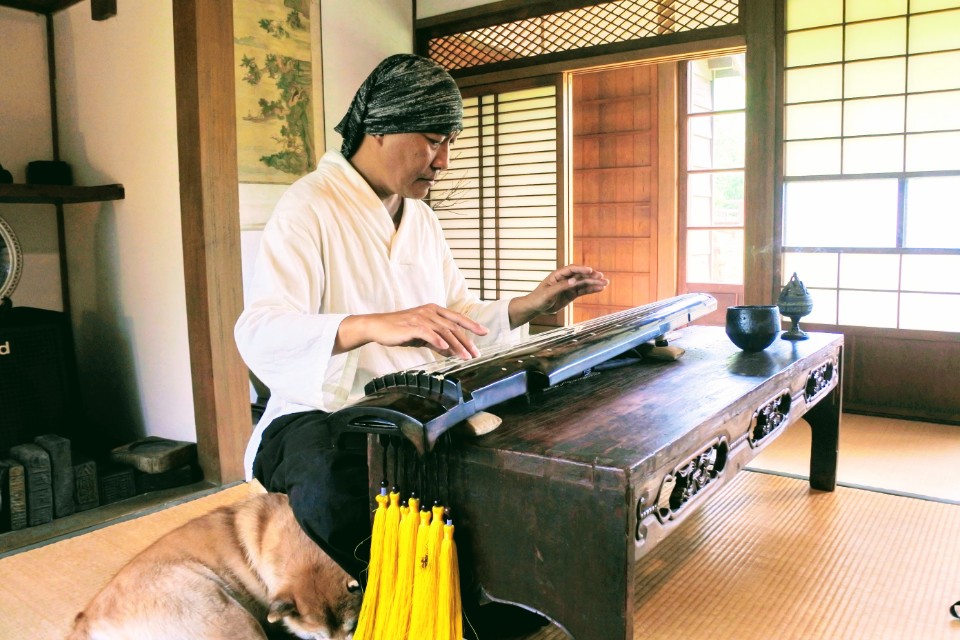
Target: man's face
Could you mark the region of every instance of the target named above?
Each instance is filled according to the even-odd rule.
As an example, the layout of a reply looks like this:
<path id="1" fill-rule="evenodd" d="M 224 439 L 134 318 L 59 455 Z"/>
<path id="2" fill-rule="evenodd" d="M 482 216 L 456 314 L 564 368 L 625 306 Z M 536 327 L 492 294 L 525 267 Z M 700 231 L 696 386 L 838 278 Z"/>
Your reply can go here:
<path id="1" fill-rule="evenodd" d="M 386 182 L 385 187 L 391 192 L 406 198 L 423 199 L 434 184 L 440 173 L 448 167 L 450 148 L 457 136 L 456 132 L 449 135 L 437 133 L 409 133 L 387 134 L 382 137 L 383 151 L 382 157 L 384 161 L 383 174 Z"/>

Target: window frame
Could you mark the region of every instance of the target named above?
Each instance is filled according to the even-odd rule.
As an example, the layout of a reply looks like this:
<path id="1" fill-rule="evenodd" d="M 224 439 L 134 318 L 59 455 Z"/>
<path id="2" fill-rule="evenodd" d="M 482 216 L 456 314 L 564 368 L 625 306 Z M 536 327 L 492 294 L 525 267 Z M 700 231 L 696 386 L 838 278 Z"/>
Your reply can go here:
<path id="1" fill-rule="evenodd" d="M 901 296 L 915 292 L 902 288 L 903 255 L 960 255 L 960 248 L 922 248 L 905 246 L 907 225 L 906 214 L 907 182 L 913 178 L 936 177 L 960 177 L 960 168 L 929 171 L 909 171 L 907 163 L 907 141 L 910 134 L 926 133 L 909 130 L 907 107 L 909 96 L 950 93 L 959 89 L 941 89 L 910 92 L 910 58 L 935 53 L 960 53 L 960 48 L 910 53 L 909 47 L 910 20 L 912 16 L 923 16 L 957 10 L 960 6 L 911 13 L 909 5 L 904 14 L 859 20 L 846 20 L 846 0 L 842 0 L 844 13 L 840 22 L 800 28 L 788 31 L 784 11 L 779 16 L 779 31 L 783 56 L 778 72 L 778 110 L 782 119 L 778 141 L 778 153 L 782 170 L 778 172 L 774 244 L 774 272 L 778 281 L 784 282 L 787 275 L 785 265 L 788 255 L 807 254 L 837 254 L 837 282 L 833 288 L 811 287 L 825 292 L 832 291 L 835 305 L 833 323 L 816 323 L 816 327 L 825 330 L 851 327 L 884 331 L 904 332 L 908 335 L 914 332 L 954 337 L 958 332 L 923 328 L 901 328 Z M 898 184 L 897 190 L 895 244 L 891 247 L 816 246 L 790 245 L 785 237 L 787 209 L 786 196 L 788 185 L 793 183 L 861 180 L 896 179 Z M 841 324 L 840 296 L 843 291 L 873 291 L 841 286 L 841 261 L 845 255 L 900 255 L 897 289 L 893 290 L 897 298 L 896 327 Z M 847 26 L 880 22 L 898 18 L 904 19 L 907 40 L 903 54 L 847 58 L 846 47 Z M 874 138 L 888 135 L 899 136 L 903 142 L 902 170 L 852 173 L 844 167 L 844 140 Z M 902 98 L 904 111 L 902 129 L 890 134 L 846 134 L 844 112 L 848 103 L 875 98 Z M 846 73 L 847 65 L 882 60 L 901 60 L 904 66 L 903 91 L 865 96 L 846 97 Z M 841 28 L 841 59 L 788 67 L 786 57 L 786 44 L 788 33 L 799 33 L 835 27 Z M 807 141 L 837 140 L 840 146 L 840 165 L 837 173 L 787 175 L 787 144 L 798 140 Z M 840 130 L 837 136 L 788 138 L 786 128 L 788 106 L 824 104 L 840 103 Z M 838 97 L 788 102 L 786 88 L 788 71 L 799 69 L 814 69 L 836 65 L 840 67 L 840 93 Z M 940 130 L 935 132 L 960 133 L 959 128 Z M 946 295 L 960 295 L 952 292 L 939 292 Z"/>
<path id="2" fill-rule="evenodd" d="M 700 56 L 677 62 L 677 77 L 678 84 L 677 101 L 677 212 L 678 216 L 677 233 L 677 292 L 699 291 L 708 288 L 712 291 L 725 293 L 736 297 L 737 302 L 742 302 L 744 296 L 746 273 L 741 273 L 741 283 L 701 282 L 687 282 L 687 232 L 691 230 L 712 230 L 719 229 L 740 230 L 743 236 L 744 243 L 742 255 L 746 255 L 747 212 L 746 207 L 747 173 L 747 159 L 745 153 L 743 166 L 692 170 L 688 168 L 689 139 L 688 134 L 690 119 L 718 115 L 742 113 L 746 120 L 747 110 L 746 99 L 743 109 L 711 111 L 689 113 L 689 96 L 690 86 L 689 63 L 697 59 L 704 59 L 745 54 L 745 49 L 738 52 L 729 52 L 717 55 Z M 688 182 L 691 175 L 710 175 L 735 172 L 743 173 L 744 179 L 744 208 L 742 223 L 736 226 L 688 226 Z"/>

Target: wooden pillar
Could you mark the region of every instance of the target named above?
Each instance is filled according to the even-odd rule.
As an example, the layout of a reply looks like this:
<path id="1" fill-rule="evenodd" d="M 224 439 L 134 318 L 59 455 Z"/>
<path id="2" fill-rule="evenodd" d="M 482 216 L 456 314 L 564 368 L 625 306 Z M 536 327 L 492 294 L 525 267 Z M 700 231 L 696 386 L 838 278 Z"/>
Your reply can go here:
<path id="1" fill-rule="evenodd" d="M 745 304 L 774 304 L 779 288 L 775 281 L 776 265 L 779 255 L 780 157 L 778 147 L 781 131 L 779 108 L 781 91 L 782 37 L 778 27 L 777 15 L 779 0 L 741 0 L 741 19 L 744 26 L 746 42 L 746 126 L 747 136 L 745 154 Z"/>
<path id="2" fill-rule="evenodd" d="M 232 0 L 174 0 L 173 5 L 179 165 L 187 314 L 199 459 L 207 480 L 225 483 L 243 478 L 243 452 L 252 428 L 246 367 L 239 356 L 233 338 L 233 325 L 242 308 L 242 296 L 236 139 Z"/>

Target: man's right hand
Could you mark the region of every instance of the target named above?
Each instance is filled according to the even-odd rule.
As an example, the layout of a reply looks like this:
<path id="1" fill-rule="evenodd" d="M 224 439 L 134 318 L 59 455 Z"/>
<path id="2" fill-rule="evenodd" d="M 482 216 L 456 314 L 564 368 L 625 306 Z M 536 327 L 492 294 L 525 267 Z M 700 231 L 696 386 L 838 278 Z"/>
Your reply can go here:
<path id="1" fill-rule="evenodd" d="M 479 356 L 480 352 L 471 338 L 471 334 L 482 336 L 488 333 L 487 328 L 464 315 L 434 304 L 428 304 L 402 311 L 349 316 L 341 322 L 334 348 L 334 354 L 343 353 L 372 342 L 387 346 L 427 347 L 446 357 L 454 356 L 467 360 Z"/>

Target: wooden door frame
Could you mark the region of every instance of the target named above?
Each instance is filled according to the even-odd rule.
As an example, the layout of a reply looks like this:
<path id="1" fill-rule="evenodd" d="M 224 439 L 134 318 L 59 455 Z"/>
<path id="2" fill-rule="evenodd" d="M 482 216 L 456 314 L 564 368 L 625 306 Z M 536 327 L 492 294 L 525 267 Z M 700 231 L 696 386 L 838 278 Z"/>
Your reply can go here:
<path id="1" fill-rule="evenodd" d="M 745 150 L 744 217 L 744 304 L 771 304 L 778 296 L 779 250 L 775 239 L 779 237 L 780 226 L 779 218 L 782 158 L 778 142 L 781 138 L 782 114 L 778 107 L 782 98 L 783 32 L 784 3 L 778 0 L 741 0 L 741 15 L 746 43 L 745 59 L 746 77 L 746 129 L 748 133 Z"/>

